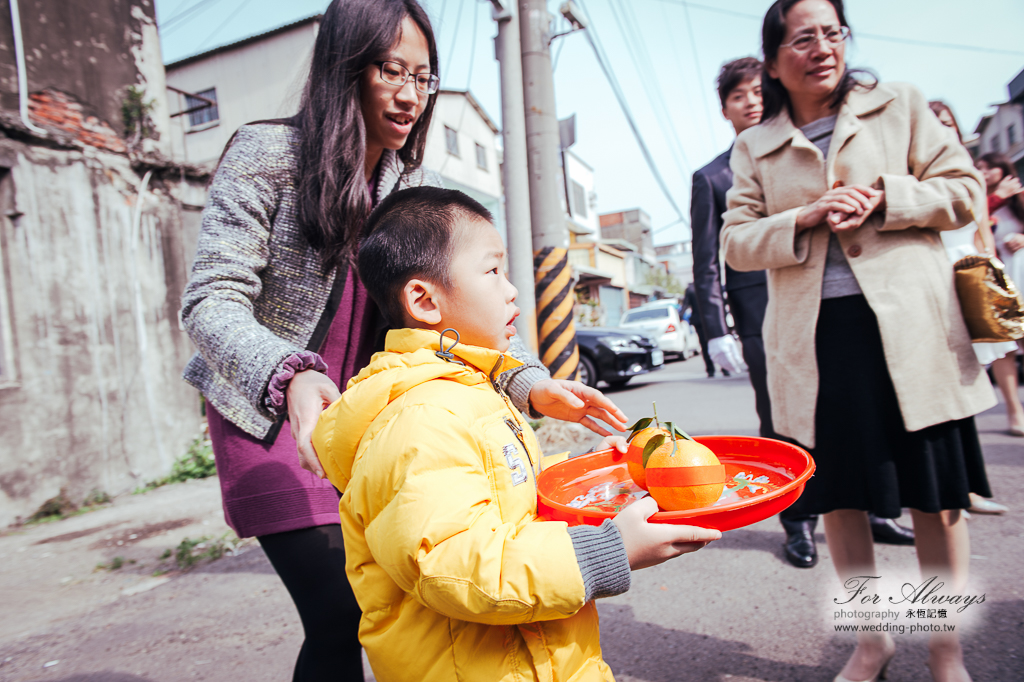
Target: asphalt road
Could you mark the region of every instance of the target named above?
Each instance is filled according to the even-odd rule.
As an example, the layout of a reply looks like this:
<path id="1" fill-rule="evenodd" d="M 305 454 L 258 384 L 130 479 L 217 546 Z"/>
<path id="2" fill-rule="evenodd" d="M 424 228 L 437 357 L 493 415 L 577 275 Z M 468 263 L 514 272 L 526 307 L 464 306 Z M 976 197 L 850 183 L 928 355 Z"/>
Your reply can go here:
<path id="1" fill-rule="evenodd" d="M 172 682 L 203 679 L 287 680 L 301 640 L 301 628 L 288 597 L 258 545 L 242 544 L 237 554 L 185 571 L 152 574 L 173 567 L 173 560 L 159 558 L 187 537 L 220 537 L 224 532 L 216 478 L 117 499 L 109 508 L 57 522 L 0 535 L 0 679 L 29 682 Z M 634 574 L 630 592 L 601 602 L 603 652 L 619 681 L 828 681 L 837 674 L 853 647 L 853 635 L 835 631 L 833 600 L 843 594 L 832 572 L 826 544 L 819 533 L 822 562 L 809 571 L 790 567 L 781 556 L 782 532 L 776 518 L 731 532 L 701 551 Z M 1024 477 L 1022 441 L 1001 433 L 1006 420 L 999 406 L 978 418 L 995 498 L 1012 507 L 1008 516 L 972 518 L 972 583 L 967 593 L 986 595 L 984 603 L 969 606 L 967 621 L 956 624 L 964 634 L 966 659 L 975 681 L 1018 682 L 1024 679 L 1024 602 L 1022 596 Z M 653 399 L 662 418 L 673 418 L 691 434 L 757 434 L 753 395 L 745 376 L 707 380 L 699 357 L 638 378 L 611 396 L 633 418 L 647 415 Z M 889 679 L 908 682 L 931 680 L 926 668 L 927 640 L 920 634 L 895 635 L 899 651 L 889 671 Z M 877 546 L 878 571 L 890 584 L 898 578 L 919 581 L 913 548 Z M 121 569 L 110 569 L 115 556 L 124 557 Z M 894 623 L 913 625 L 902 612 Z"/>

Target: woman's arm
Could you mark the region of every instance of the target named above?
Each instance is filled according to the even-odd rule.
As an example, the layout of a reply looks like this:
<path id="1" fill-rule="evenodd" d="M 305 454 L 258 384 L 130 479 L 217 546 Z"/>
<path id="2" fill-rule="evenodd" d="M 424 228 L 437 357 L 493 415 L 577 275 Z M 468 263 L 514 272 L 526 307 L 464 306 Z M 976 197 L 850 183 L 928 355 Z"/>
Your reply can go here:
<path id="1" fill-rule="evenodd" d="M 901 100 L 907 108 L 910 127 L 910 143 L 908 153 L 908 174 L 883 174 L 880 179 L 885 193 L 885 208 L 884 221 L 879 229 L 885 231 L 922 227 L 938 230 L 948 230 L 960 228 L 980 216 L 986 204 L 985 186 L 966 149 L 948 131 L 930 110 L 924 97 L 915 87 L 898 85 Z"/>
<path id="2" fill-rule="evenodd" d="M 805 261 L 809 253 L 810 235 L 797 227 L 797 217 L 803 207 L 797 207 L 769 216 L 764 192 L 754 158 L 749 146 L 750 135 L 742 133 L 736 142 L 730 159 L 735 181 L 727 194 L 727 211 L 723 217 L 724 223 L 720 238 L 725 261 L 735 270 L 746 271 L 781 268 L 798 265 Z"/>
<path id="3" fill-rule="evenodd" d="M 265 393 L 271 378 L 288 357 L 305 350 L 279 337 L 257 321 L 253 313 L 253 302 L 261 295 L 263 283 L 260 275 L 268 262 L 270 234 L 280 195 L 274 178 L 287 171 L 287 162 L 281 159 L 286 149 L 267 143 L 264 126 L 241 128 L 218 168 L 204 212 L 192 274 L 182 298 L 182 320 L 190 337 L 207 363 L 248 398 L 251 404 L 266 417 L 273 418 L 264 402 Z"/>

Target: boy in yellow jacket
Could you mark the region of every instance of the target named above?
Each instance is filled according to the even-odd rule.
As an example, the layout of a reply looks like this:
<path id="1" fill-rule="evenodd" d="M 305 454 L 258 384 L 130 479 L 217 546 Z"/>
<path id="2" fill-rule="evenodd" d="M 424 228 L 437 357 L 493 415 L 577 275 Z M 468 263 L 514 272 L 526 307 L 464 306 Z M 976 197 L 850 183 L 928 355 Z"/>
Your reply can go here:
<path id="1" fill-rule="evenodd" d="M 496 376 L 520 363 L 504 354 L 514 333 L 516 291 L 504 273 L 505 250 L 487 209 L 459 191 L 422 187 L 392 193 L 370 216 L 358 260 L 360 279 L 396 330 L 388 332 L 385 348 L 351 381 L 342 397 L 323 412 L 312 442 L 331 482 L 344 493 L 340 506 L 349 579 L 363 613 L 359 636 L 379 682 L 475 680 L 613 680 L 601 656 L 595 598 L 626 592 L 630 584 L 630 570 L 654 565 L 721 537 L 717 530 L 646 523 L 657 506 L 646 497 L 601 526 L 567 528 L 565 523 L 538 520 L 535 482 L 542 455 L 530 427 L 495 383 Z"/>

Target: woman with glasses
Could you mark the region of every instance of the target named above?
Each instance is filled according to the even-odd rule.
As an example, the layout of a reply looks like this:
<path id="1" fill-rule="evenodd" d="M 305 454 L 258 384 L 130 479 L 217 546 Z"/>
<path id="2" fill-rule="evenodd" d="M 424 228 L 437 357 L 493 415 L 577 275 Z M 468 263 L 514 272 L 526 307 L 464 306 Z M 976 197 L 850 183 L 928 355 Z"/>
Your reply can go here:
<path id="1" fill-rule="evenodd" d="M 345 575 L 345 556 L 338 512 L 339 494 L 326 479 L 309 438 L 322 410 L 368 361 L 385 329 L 353 266 L 352 257 L 371 209 L 389 193 L 411 186 L 440 184 L 439 176 L 420 167 L 439 83 L 437 50 L 429 19 L 416 0 L 334 0 L 323 14 L 299 111 L 291 118 L 244 125 L 228 143 L 210 189 L 191 278 L 183 296 L 181 318 L 198 350 L 183 374 L 203 394 L 228 524 L 242 537 L 256 536 L 296 604 L 306 636 L 293 673 L 295 681 L 364 679 L 358 633 L 360 612 Z M 514 342 L 511 352 L 527 363 L 499 379 L 520 410 L 578 421 L 606 436 L 593 417 L 623 429 L 625 416 L 597 391 L 552 379 L 540 363 Z"/>
<path id="2" fill-rule="evenodd" d="M 952 140 L 919 91 L 905 84 L 877 84 L 846 68 L 845 49 L 850 33 L 841 0 L 779 0 L 768 9 L 762 28 L 764 58 L 762 123 L 738 136 L 730 162 L 735 177 L 722 232 L 724 257 L 735 270 L 768 270 L 769 303 L 763 330 L 775 430 L 806 445 L 818 466 L 799 503 L 803 512 L 823 515 L 827 544 L 841 582 L 849 589 L 858 576 L 877 576 L 868 513 L 895 519 L 905 507 L 911 508 L 921 573 L 944 582 L 943 593 L 961 594 L 967 579 L 969 544 L 964 514 L 972 491 L 990 497 L 973 416 L 995 404 L 993 391 L 974 354 L 953 286 L 952 270 L 938 233 L 968 224 L 984 197 L 983 186 L 966 150 Z M 895 652 L 895 644 L 888 634 L 863 631 L 836 681 L 878 680 Z M 934 633 L 930 641 L 929 665 L 936 681 L 969 680 L 956 635 Z M 883 583 L 878 592 L 890 587 L 898 597 L 900 584 Z"/>

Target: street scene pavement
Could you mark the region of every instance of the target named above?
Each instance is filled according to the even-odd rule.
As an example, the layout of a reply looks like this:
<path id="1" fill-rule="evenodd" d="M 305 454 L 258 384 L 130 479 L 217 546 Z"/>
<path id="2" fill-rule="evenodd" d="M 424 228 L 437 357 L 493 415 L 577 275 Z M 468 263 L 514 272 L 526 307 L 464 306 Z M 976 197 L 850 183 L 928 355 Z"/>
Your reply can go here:
<path id="1" fill-rule="evenodd" d="M 303 632 L 290 598 L 256 542 L 238 540 L 224 524 L 216 477 L 119 497 L 108 507 L 60 521 L 10 529 L 0 537 L 0 679 L 15 682 L 168 682 L 209 679 L 289 680 Z M 847 598 L 833 572 L 828 548 L 819 529 L 820 564 L 812 569 L 796 569 L 782 555 L 783 530 L 775 517 L 729 533 L 703 550 L 634 574 L 630 592 L 600 602 L 603 654 L 620 681 L 766 681 L 795 682 L 832 680 L 853 650 L 854 634 L 835 631 L 836 598 Z M 1003 404 L 977 417 L 994 498 L 1011 508 L 1006 516 L 971 516 L 971 582 L 965 594 L 984 595 L 984 602 L 969 606 L 957 626 L 963 634 L 966 665 L 976 682 L 1012 682 L 1024 679 L 1024 604 L 1020 582 L 1024 540 L 1024 447 L 1006 432 Z M 631 419 L 650 414 L 651 402 L 656 400 L 660 417 L 672 419 L 691 434 L 758 434 L 752 392 L 747 376 L 707 379 L 699 357 L 638 378 L 623 389 L 608 393 Z M 894 634 L 898 649 L 888 679 L 903 682 L 929 681 L 926 635 Z M 878 575 L 920 581 L 913 547 L 876 545 Z M 906 605 L 892 606 L 880 588 L 881 601 L 873 608 L 898 610 L 897 623 L 910 626 Z M 581 451 L 597 439 L 582 438 Z M 853 602 L 844 608 L 872 608 Z"/>

